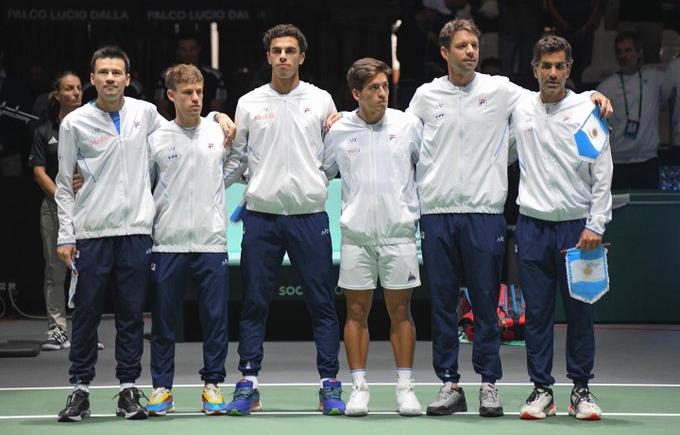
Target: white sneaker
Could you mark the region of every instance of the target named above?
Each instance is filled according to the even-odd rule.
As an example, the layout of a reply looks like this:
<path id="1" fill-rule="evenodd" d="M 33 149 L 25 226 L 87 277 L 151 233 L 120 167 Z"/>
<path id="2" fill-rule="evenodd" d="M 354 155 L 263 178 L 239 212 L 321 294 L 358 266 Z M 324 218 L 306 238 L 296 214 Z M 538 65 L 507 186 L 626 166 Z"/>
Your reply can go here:
<path id="1" fill-rule="evenodd" d="M 596 402 L 594 396 L 587 387 L 574 387 L 571 394 L 569 407 L 568 409 L 569 415 L 573 416 L 580 420 L 600 420 L 602 417 L 602 411 Z"/>
<path id="2" fill-rule="evenodd" d="M 397 384 L 396 390 L 397 412 L 403 416 L 418 416 L 422 415 L 422 408 L 414 392 L 414 383 L 412 379 L 407 383 Z"/>
<path id="3" fill-rule="evenodd" d="M 368 386 L 365 380 L 360 380 L 353 383 L 352 390 L 346 404 L 345 415 L 350 416 L 366 416 L 368 413 L 368 405 L 370 397 Z"/>
<path id="4" fill-rule="evenodd" d="M 535 387 L 533 391 L 526 401 L 521 407 L 520 412 L 520 418 L 525 420 L 542 419 L 556 414 L 556 407 L 554 403 L 553 393 L 552 389 L 545 387 Z"/>

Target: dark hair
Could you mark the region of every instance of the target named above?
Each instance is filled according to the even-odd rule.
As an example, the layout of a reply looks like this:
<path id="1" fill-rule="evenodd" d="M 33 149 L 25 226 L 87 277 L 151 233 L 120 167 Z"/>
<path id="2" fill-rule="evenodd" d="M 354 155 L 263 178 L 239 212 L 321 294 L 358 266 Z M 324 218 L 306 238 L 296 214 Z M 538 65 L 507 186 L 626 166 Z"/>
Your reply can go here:
<path id="1" fill-rule="evenodd" d="M 439 45 L 448 49 L 455 33 L 459 31 L 467 31 L 474 34 L 479 38 L 481 34 L 481 32 L 473 21 L 468 19 L 455 19 L 446 23 L 441 30 L 438 37 Z"/>
<path id="2" fill-rule="evenodd" d="M 178 83 L 203 83 L 204 79 L 202 74 L 196 66 L 187 64 L 177 64 L 167 69 L 164 75 L 165 88 L 175 90 Z"/>
<path id="3" fill-rule="evenodd" d="M 265 51 L 269 51 L 271 45 L 271 41 L 275 38 L 286 37 L 293 37 L 297 39 L 301 53 L 305 53 L 308 47 L 305 36 L 299 28 L 291 24 L 279 24 L 267 30 L 263 36 L 263 44 Z"/>
<path id="4" fill-rule="evenodd" d="M 95 73 L 95 66 L 96 60 L 104 58 L 108 58 L 119 59 L 123 60 L 125 64 L 125 73 L 130 73 L 130 61 L 128 55 L 120 48 L 116 46 L 110 45 L 99 48 L 93 54 L 90 63 L 91 71 Z"/>
<path id="5" fill-rule="evenodd" d="M 638 33 L 634 32 L 627 31 L 625 32 L 619 32 L 615 38 L 614 45 L 616 45 L 624 40 L 628 39 L 632 40 L 635 47 L 636 51 L 640 52 L 643 47 L 642 41 Z"/>
<path id="6" fill-rule="evenodd" d="M 553 53 L 563 51 L 565 52 L 565 56 L 568 64 L 572 64 L 573 62 L 571 46 L 567 40 L 559 36 L 553 35 L 546 35 L 539 39 L 534 46 L 532 62 L 531 63 L 535 66 L 539 64 L 541 56 L 545 53 Z"/>
<path id="7" fill-rule="evenodd" d="M 350 90 L 356 89 L 361 90 L 367 83 L 370 80 L 380 73 L 383 73 L 389 76 L 393 70 L 384 62 L 373 58 L 361 58 L 353 63 L 347 73 L 347 80 Z"/>
<path id="8" fill-rule="evenodd" d="M 51 87 L 51 91 L 48 97 L 48 114 L 50 119 L 56 119 L 58 115 L 60 109 L 60 105 L 59 101 L 54 97 L 61 89 L 61 83 L 63 79 L 67 76 L 74 76 L 80 78 L 74 71 L 67 70 L 57 73 L 52 82 Z"/>

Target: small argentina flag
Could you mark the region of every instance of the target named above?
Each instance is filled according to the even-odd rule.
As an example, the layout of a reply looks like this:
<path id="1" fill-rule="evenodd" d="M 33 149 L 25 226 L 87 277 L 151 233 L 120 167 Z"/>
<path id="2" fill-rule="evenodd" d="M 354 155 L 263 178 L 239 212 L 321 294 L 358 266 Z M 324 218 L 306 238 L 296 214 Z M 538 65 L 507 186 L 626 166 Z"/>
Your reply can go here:
<path id="1" fill-rule="evenodd" d="M 601 244 L 598 248 L 588 251 L 572 248 L 566 251 L 566 270 L 570 296 L 575 299 L 592 304 L 601 298 L 609 289 L 609 279 L 606 252 L 606 249 Z"/>
<path id="2" fill-rule="evenodd" d="M 594 162 L 599 156 L 607 141 L 609 132 L 607 123 L 601 118 L 599 106 L 596 106 L 589 115 L 586 120 L 574 135 L 575 140 L 580 158 L 590 163 Z"/>

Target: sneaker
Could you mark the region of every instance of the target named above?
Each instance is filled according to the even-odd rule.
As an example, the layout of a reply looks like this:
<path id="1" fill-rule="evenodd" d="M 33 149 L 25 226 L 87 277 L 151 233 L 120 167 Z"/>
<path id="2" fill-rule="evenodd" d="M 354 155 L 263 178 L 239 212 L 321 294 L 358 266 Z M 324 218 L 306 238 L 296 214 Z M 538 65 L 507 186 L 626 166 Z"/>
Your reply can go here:
<path id="1" fill-rule="evenodd" d="M 47 337 L 46 341 L 41 345 L 41 349 L 47 351 L 51 351 L 70 348 L 71 345 L 68 336 L 67 332 L 59 326 L 56 326 L 46 332 Z"/>
<path id="2" fill-rule="evenodd" d="M 90 410 L 89 393 L 79 389 L 75 389 L 67 398 L 66 407 L 58 413 L 58 422 L 71 422 L 80 421 L 82 418 L 90 416 Z"/>
<path id="3" fill-rule="evenodd" d="M 602 413 L 601 409 L 595 401 L 595 397 L 594 396 L 587 387 L 574 387 L 571 393 L 569 407 L 568 409 L 569 415 L 573 416 L 580 420 L 589 420 L 596 421 L 601 419 Z"/>
<path id="4" fill-rule="evenodd" d="M 116 412 L 116 415 L 126 419 L 137 420 L 145 419 L 148 417 L 147 410 L 140 403 L 141 396 L 146 397 L 137 387 L 130 387 L 124 389 L 117 394 L 118 400 Z"/>
<path id="5" fill-rule="evenodd" d="M 503 409 L 498 396 L 498 390 L 495 384 L 489 383 L 483 383 L 479 391 L 479 415 L 483 417 L 499 417 L 504 415 Z"/>
<path id="6" fill-rule="evenodd" d="M 538 419 L 543 419 L 549 416 L 554 416 L 556 413 L 556 407 L 554 403 L 553 392 L 551 388 L 536 386 L 533 391 L 522 406 L 520 410 L 520 418 L 529 420 Z"/>
<path id="7" fill-rule="evenodd" d="M 241 416 L 248 415 L 252 412 L 260 411 L 262 409 L 259 391 L 260 390 L 253 388 L 253 382 L 243 379 L 236 384 L 234 393 L 233 394 L 233 399 L 226 407 L 226 413 L 232 416 Z"/>
<path id="8" fill-rule="evenodd" d="M 370 398 L 369 389 L 365 379 L 362 379 L 353 383 L 351 392 L 345 408 L 345 415 L 350 416 L 366 416 L 368 413 L 368 405 Z"/>
<path id="9" fill-rule="evenodd" d="M 174 412 L 174 402 L 171 390 L 163 387 L 159 387 L 152 390 L 151 396 L 146 407 L 149 416 L 163 416 L 170 412 Z"/>
<path id="10" fill-rule="evenodd" d="M 341 382 L 335 379 L 330 379 L 323 382 L 322 386 L 319 390 L 319 408 L 323 413 L 325 415 L 343 415 L 345 412 L 346 406 L 341 396 L 342 392 Z"/>
<path id="11" fill-rule="evenodd" d="M 227 406 L 220 388 L 214 384 L 210 383 L 204 386 L 202 394 L 202 412 L 206 415 L 223 415 L 227 413 Z"/>
<path id="12" fill-rule="evenodd" d="M 437 396 L 428 406 L 426 411 L 427 415 L 434 416 L 449 415 L 456 412 L 467 412 L 467 405 L 463 388 L 459 386 L 457 389 L 452 387 L 452 384 L 447 382 L 441 388 Z"/>
<path id="13" fill-rule="evenodd" d="M 397 412 L 403 416 L 418 416 L 422 415 L 422 408 L 414 392 L 414 383 L 412 379 L 408 383 L 398 384 L 397 383 L 396 392 Z"/>

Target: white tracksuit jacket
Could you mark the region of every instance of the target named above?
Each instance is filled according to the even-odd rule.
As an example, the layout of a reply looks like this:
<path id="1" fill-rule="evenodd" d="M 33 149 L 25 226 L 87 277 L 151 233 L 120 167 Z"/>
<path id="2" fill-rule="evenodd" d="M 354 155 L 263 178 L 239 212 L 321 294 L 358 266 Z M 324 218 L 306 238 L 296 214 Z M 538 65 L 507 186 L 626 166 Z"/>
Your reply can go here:
<path id="1" fill-rule="evenodd" d="M 241 166 L 228 174 L 226 181 L 227 186 L 235 182 L 248 167 L 248 184 L 245 194 L 248 210 L 281 215 L 305 214 L 324 211 L 328 181 L 321 168 L 323 150 L 322 133 L 324 122 L 329 115 L 337 111 L 329 93 L 303 81 L 289 93 L 284 95 L 277 93 L 268 83 L 241 97 L 238 102 L 235 119 L 237 131 L 232 147 L 241 158 Z"/>
<path id="2" fill-rule="evenodd" d="M 613 167 L 609 139 L 595 162 L 588 163 L 579 157 L 574 135 L 587 119 L 594 107 L 587 95 L 578 95 L 568 91 L 567 96 L 558 103 L 546 104 L 542 102 L 538 93 L 522 98 L 512 116 L 512 138 L 516 141 L 521 173 L 517 202 L 520 206 L 520 214 L 547 221 L 563 221 L 587 218 L 586 227 L 601 235 L 605 232 L 605 224 L 611 220 L 612 197 L 610 192 Z"/>
<path id="3" fill-rule="evenodd" d="M 407 110 L 421 119 L 424 124 L 423 139 L 416 171 L 417 182 L 420 199 L 421 214 L 458 213 L 479 213 L 502 214 L 507 193 L 508 133 L 509 118 L 520 97 L 528 91 L 512 83 L 505 77 L 475 73 L 474 79 L 466 87 L 459 87 L 450 82 L 448 76 L 440 77 L 418 88 Z"/>
<path id="4" fill-rule="evenodd" d="M 175 122 L 169 122 L 149 136 L 148 141 L 150 165 L 155 186 L 153 196 L 156 209 L 153 228 L 153 252 L 183 253 L 194 252 L 227 252 L 226 232 L 227 228 L 226 216 L 224 175 L 228 160 L 227 155 L 232 156 L 232 165 L 236 165 L 234 153 L 223 147 L 224 133 L 218 124 L 203 117 L 198 126 L 192 129 L 184 129 Z"/>
<path id="5" fill-rule="evenodd" d="M 375 124 L 368 124 L 359 117 L 357 112 L 344 112 L 343 117 L 335 123 L 324 139 L 324 159 L 323 168 L 329 178 L 334 178 L 339 169 L 342 179 L 342 210 L 340 225 L 343 243 L 365 246 L 383 245 L 414 242 L 419 212 L 418 199 L 415 182 L 415 166 L 422 137 L 422 124 L 416 116 L 388 108 L 383 118 Z"/>
<path id="6" fill-rule="evenodd" d="M 154 211 L 154 206 L 150 188 L 146 140 L 148 135 L 159 127 L 165 121 L 158 113 L 155 106 L 147 102 L 124 96 L 124 104 L 120 111 L 120 135 L 109 114 L 97 108 L 94 103 L 84 105 L 66 116 L 60 125 L 59 142 L 59 171 L 55 181 L 57 186 L 55 197 L 58 206 L 59 226 L 58 245 L 75 244 L 75 240 L 124 235 L 151 234 Z M 72 187 L 72 175 L 76 167 L 85 180 L 83 186 L 75 196 Z"/>

